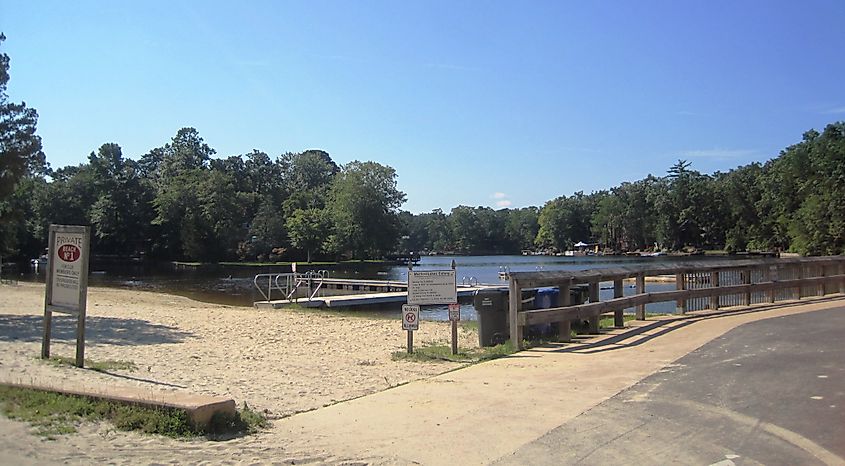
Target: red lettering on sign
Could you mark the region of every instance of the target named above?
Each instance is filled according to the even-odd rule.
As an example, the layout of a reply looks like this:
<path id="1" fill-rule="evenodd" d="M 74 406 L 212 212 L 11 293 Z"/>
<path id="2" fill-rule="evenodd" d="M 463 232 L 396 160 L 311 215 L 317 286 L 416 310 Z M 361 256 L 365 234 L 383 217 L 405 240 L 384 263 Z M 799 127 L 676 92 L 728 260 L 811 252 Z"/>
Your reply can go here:
<path id="1" fill-rule="evenodd" d="M 76 246 L 71 244 L 66 244 L 59 247 L 58 252 L 58 256 L 60 260 L 67 262 L 74 262 L 79 259 L 81 253 L 80 249 Z"/>

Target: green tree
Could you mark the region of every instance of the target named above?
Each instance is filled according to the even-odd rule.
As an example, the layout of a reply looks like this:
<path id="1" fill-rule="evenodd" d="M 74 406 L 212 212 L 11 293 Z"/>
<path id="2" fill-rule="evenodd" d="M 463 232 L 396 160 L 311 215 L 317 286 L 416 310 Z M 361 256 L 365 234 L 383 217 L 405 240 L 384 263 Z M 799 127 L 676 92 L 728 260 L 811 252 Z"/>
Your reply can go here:
<path id="1" fill-rule="evenodd" d="M 43 179 L 49 170 L 42 148 L 40 137 L 36 133 L 36 129 L 38 116 L 36 110 L 26 106 L 25 102 L 18 103 L 10 102 L 7 93 L 7 85 L 9 81 L 10 57 L 5 53 L 0 53 L 0 254 L 18 251 L 20 240 L 26 230 L 25 224 L 29 207 L 29 202 L 26 197 L 37 184 L 29 183 L 17 193 L 16 200 L 9 199 L 17 190 L 22 179 L 27 178 Z M 0 32 L 0 45 L 7 38 Z"/>
<path id="2" fill-rule="evenodd" d="M 343 167 L 333 179 L 328 199 L 327 207 L 332 224 L 331 249 L 340 254 L 348 254 L 354 258 L 374 258 L 382 256 L 396 247 L 400 231 L 398 209 L 405 201 L 405 194 L 397 189 L 395 169 L 373 162 L 353 161 Z"/>
<path id="3" fill-rule="evenodd" d="M 548 202 L 541 209 L 538 220 L 539 228 L 535 243 L 538 247 L 554 249 L 562 251 L 571 249 L 576 242 L 583 241 L 589 241 L 591 237 L 591 219 L 596 205 L 596 196 L 586 196 L 581 192 L 577 192 L 571 197 L 563 196 Z"/>
<path id="4" fill-rule="evenodd" d="M 296 210 L 293 215 L 287 219 L 286 226 L 290 239 L 292 245 L 306 252 L 307 262 L 312 262 L 312 252 L 322 252 L 323 248 L 326 243 L 331 227 L 330 221 L 326 212 L 321 209 L 308 209 L 304 210 Z"/>

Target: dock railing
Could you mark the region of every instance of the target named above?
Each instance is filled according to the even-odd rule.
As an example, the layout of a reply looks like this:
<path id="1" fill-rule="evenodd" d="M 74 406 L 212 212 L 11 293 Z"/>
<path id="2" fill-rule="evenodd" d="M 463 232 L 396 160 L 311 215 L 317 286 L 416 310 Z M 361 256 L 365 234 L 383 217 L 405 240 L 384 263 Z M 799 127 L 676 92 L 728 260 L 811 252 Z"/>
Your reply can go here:
<path id="1" fill-rule="evenodd" d="M 300 273 L 277 273 L 259 274 L 255 275 L 253 282 L 256 289 L 267 301 L 271 301 L 274 290 L 280 294 L 282 298 L 287 299 L 293 298 L 299 288 L 307 283 L 309 291 L 308 300 L 313 299 L 316 294 L 320 289 L 324 280 L 328 277 L 328 271 L 324 270 L 310 271 Z"/>
<path id="2" fill-rule="evenodd" d="M 845 293 L 845 256 L 827 256 L 822 257 L 744 260 L 706 260 L 576 271 L 511 272 L 509 279 L 509 323 L 512 341 L 521 349 L 525 327 L 537 324 L 558 323 L 562 341 L 569 340 L 571 321 L 589 321 L 589 333 L 598 333 L 599 316 L 613 313 L 615 327 L 624 327 L 624 309 L 634 308 L 636 320 L 646 320 L 646 304 L 675 301 L 677 313 L 732 307 L 800 299 L 804 297 Z M 540 287 L 559 287 L 560 307 L 525 311 L 521 300 L 522 290 Z M 589 285 L 589 302 L 570 306 L 570 290 L 574 285 Z M 646 282 L 650 279 L 674 282 L 676 290 L 646 292 Z M 613 299 L 599 301 L 599 291 L 602 283 L 613 283 Z M 635 294 L 624 296 L 624 280 L 635 280 Z"/>

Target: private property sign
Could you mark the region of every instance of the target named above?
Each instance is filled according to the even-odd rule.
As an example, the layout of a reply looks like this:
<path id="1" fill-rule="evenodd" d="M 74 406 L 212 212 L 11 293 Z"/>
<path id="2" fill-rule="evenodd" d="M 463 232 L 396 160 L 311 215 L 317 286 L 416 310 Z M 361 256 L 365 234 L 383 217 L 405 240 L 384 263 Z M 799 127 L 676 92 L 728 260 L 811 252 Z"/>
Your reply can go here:
<path id="1" fill-rule="evenodd" d="M 442 270 L 438 271 L 408 271 L 408 304 L 425 305 L 452 304 L 457 302 L 456 275 L 456 270 Z"/>
<path id="2" fill-rule="evenodd" d="M 77 315 L 77 332 L 76 365 L 82 368 L 84 361 L 84 336 L 87 301 L 87 293 L 89 262 L 90 227 L 84 226 L 50 225 L 48 246 L 49 252 L 48 256 L 49 265 L 47 270 L 44 313 L 44 333 L 42 343 L 42 358 L 49 358 L 52 321 L 52 312 Z"/>
<path id="3" fill-rule="evenodd" d="M 52 289 L 50 304 L 61 308 L 53 311 L 73 313 L 79 312 L 83 298 L 82 277 L 87 274 L 87 264 L 88 256 L 87 251 L 86 236 L 84 231 L 58 231 L 51 235 L 52 240 L 50 246 L 51 253 L 49 257 L 51 277 L 49 284 Z"/>

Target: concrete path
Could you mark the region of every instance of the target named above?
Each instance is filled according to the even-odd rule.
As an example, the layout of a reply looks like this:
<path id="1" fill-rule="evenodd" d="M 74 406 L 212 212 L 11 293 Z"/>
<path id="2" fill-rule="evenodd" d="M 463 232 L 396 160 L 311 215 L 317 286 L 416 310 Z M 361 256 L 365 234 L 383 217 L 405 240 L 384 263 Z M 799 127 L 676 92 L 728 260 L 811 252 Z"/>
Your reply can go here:
<path id="1" fill-rule="evenodd" d="M 487 464 L 500 459 L 515 458 L 514 464 L 532 463 L 530 457 L 521 456 L 529 445 L 614 396 L 715 338 L 743 324 L 763 319 L 800 314 L 806 319 L 826 320 L 827 314 L 806 314 L 842 306 L 840 299 L 812 303 L 761 307 L 738 313 L 716 313 L 711 315 L 638 323 L 635 329 L 618 330 L 588 344 L 533 349 L 505 358 L 282 420 L 276 423 L 277 433 L 283 438 L 293 439 L 299 448 L 329 451 L 336 456 L 376 463 L 421 464 Z M 780 367 L 775 363 L 767 368 L 770 375 L 780 374 Z M 549 456 L 549 463 L 561 464 L 557 458 Z M 827 459 L 840 460 L 836 452 Z"/>
<path id="2" fill-rule="evenodd" d="M 709 464 L 725 465 L 778 464 L 845 464 L 845 388 L 845 306 L 811 314 L 793 315 L 746 324 L 709 343 L 620 394 L 556 428 L 496 463 L 500 465 L 617 464 Z"/>

